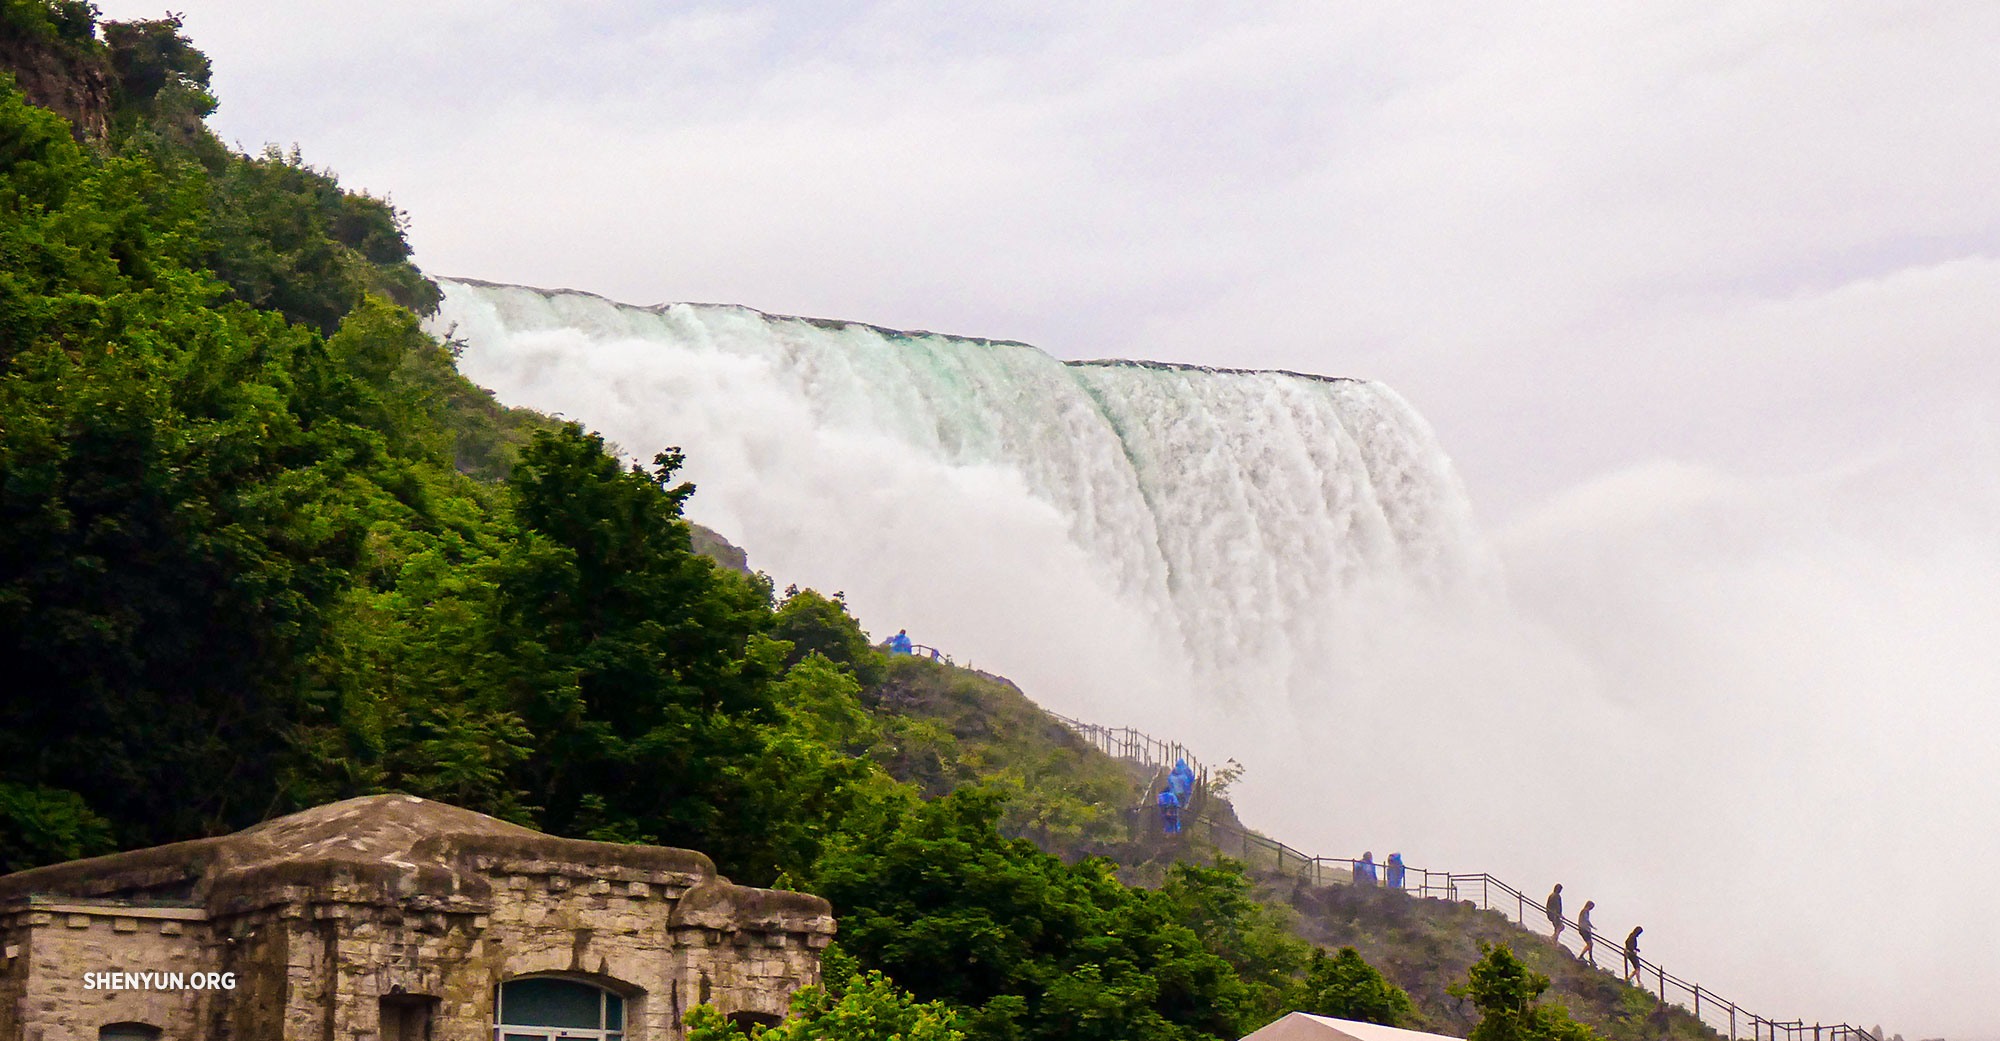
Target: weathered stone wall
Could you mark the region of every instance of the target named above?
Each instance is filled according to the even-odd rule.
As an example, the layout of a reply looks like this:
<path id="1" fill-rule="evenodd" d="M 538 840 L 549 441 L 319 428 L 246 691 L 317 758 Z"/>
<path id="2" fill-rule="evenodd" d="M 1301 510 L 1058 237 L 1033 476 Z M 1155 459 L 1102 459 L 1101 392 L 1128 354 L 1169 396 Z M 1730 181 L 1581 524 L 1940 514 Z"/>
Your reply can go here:
<path id="1" fill-rule="evenodd" d="M 275 911 L 252 916 L 239 916 L 213 926 L 224 967 L 237 973 L 237 989 L 229 995 L 227 1003 L 206 1025 L 210 1033 L 200 1036 L 221 1041 L 233 1039 L 284 1038 L 287 999 L 294 987 L 311 982 L 291 964 L 291 932 L 297 917 L 286 917 Z"/>
<path id="2" fill-rule="evenodd" d="M 680 1039 L 683 1014 L 695 1003 L 782 1017 L 794 989 L 819 982 L 819 956 L 831 929 L 802 930 L 782 916 L 755 918 L 729 900 L 744 890 L 695 876 L 622 870 L 597 878 L 564 865 L 500 864 L 490 908 L 446 913 L 337 902 L 289 904 L 210 923 L 202 910 L 61 904 L 22 911 L 1 931 L 14 955 L 0 974 L 0 1041 L 95 1041 L 100 1026 L 135 1021 L 163 1028 L 167 1037 L 221 1041 L 366 1041 L 380 1036 L 382 998 L 404 994 L 436 997 L 432 1041 L 487 1041 L 493 1036 L 494 994 L 501 981 L 549 973 L 596 983 L 626 998 L 628 1029 L 634 1039 Z M 121 991 L 85 990 L 84 972 L 234 972 L 235 990 Z M 705 912 L 675 920 L 683 895 L 699 884 L 715 892 Z"/>
<path id="3" fill-rule="evenodd" d="M 84 974 L 104 972 L 218 972 L 204 914 L 197 910 L 92 906 L 88 904 L 44 903 L 13 914 L 6 932 L 6 948 L 18 952 L 9 965 L 8 1012 L 0 1015 L 0 1037 L 25 1041 L 96 1041 L 101 1026 L 124 1022 L 157 1024 L 176 1037 L 203 1037 L 202 1025 L 229 995 L 226 991 L 190 988 L 171 990 L 114 990 L 86 988 Z"/>
<path id="4" fill-rule="evenodd" d="M 738 887 L 718 877 L 706 857 L 686 851 L 555 839 L 460 810 L 399 796 L 355 800 L 273 822 L 258 831 L 29 872 L 0 881 L 0 933 L 12 955 L 0 969 L 0 1041 L 96 1041 L 98 1027 L 117 1022 L 150 1023 L 175 1041 L 384 1041 L 404 1035 L 412 1015 L 430 1009 L 429 1041 L 491 1041 L 498 985 L 521 976 L 554 975 L 590 982 L 623 996 L 630 1041 L 679 1041 L 686 1009 L 707 1002 L 726 1012 L 783 1016 L 795 989 L 820 981 L 819 955 L 834 931 L 828 905 L 812 896 Z M 234 972 L 235 989 L 122 992 L 84 990 L 84 972 Z M 385 998 L 401 1027 L 383 1023 Z M 443 833 L 426 821 L 467 829 Z M 168 893 L 184 906 L 158 906 Z"/>

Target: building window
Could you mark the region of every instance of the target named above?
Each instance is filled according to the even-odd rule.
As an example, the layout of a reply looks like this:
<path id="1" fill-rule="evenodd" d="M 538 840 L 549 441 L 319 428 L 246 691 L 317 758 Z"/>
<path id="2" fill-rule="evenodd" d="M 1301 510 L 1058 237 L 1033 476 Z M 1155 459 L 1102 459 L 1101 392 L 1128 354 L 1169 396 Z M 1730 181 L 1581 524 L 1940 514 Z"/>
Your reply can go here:
<path id="1" fill-rule="evenodd" d="M 160 1028 L 140 1023 L 126 1022 L 103 1026 L 98 1033 L 99 1041 L 159 1041 L 162 1035 Z"/>
<path id="2" fill-rule="evenodd" d="M 499 987 L 495 1041 L 624 1041 L 625 1000 L 618 995 L 581 981 L 550 977 L 533 977 L 505 982 Z"/>

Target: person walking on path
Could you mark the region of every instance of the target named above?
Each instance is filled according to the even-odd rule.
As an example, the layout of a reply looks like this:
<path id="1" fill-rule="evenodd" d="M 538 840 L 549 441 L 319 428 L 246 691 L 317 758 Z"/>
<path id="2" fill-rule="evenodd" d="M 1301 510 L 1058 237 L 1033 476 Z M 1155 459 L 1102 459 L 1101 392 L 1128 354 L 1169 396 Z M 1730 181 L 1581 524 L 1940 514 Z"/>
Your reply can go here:
<path id="1" fill-rule="evenodd" d="M 1545 910 L 1552 927 L 1552 940 L 1560 945 L 1560 937 L 1565 925 L 1563 917 L 1563 908 L 1561 895 L 1563 886 L 1559 883 L 1554 886 L 1545 903 Z"/>
<path id="2" fill-rule="evenodd" d="M 1639 975 L 1641 967 L 1638 939 L 1643 930 L 1641 926 L 1635 926 L 1627 936 L 1624 947 L 1624 955 L 1626 967 L 1625 982 L 1631 983 L 1635 981 Z"/>
<path id="3" fill-rule="evenodd" d="M 1365 851 L 1361 861 L 1354 866 L 1353 879 L 1356 884 L 1376 885 L 1378 880 L 1376 865 L 1372 857 L 1372 851 Z"/>
<path id="4" fill-rule="evenodd" d="M 1171 788 L 1163 788 L 1157 799 L 1163 831 L 1166 835 L 1176 835 L 1181 831 L 1181 825 L 1179 808 L 1180 803 Z"/>
<path id="5" fill-rule="evenodd" d="M 1594 967 L 1594 927 L 1591 921 L 1591 913 L 1595 906 L 1594 901 L 1587 901 L 1580 913 L 1577 923 L 1582 945 L 1578 958 L 1586 961 Z"/>
<path id="6" fill-rule="evenodd" d="M 900 630 L 889 642 L 890 654 L 908 655 L 913 653 L 913 642 L 908 635 L 906 630 Z"/>
<path id="7" fill-rule="evenodd" d="M 1388 887 L 1399 889 L 1404 888 L 1406 873 L 1406 868 L 1399 853 L 1393 851 L 1388 858 L 1385 869 L 1385 882 Z"/>

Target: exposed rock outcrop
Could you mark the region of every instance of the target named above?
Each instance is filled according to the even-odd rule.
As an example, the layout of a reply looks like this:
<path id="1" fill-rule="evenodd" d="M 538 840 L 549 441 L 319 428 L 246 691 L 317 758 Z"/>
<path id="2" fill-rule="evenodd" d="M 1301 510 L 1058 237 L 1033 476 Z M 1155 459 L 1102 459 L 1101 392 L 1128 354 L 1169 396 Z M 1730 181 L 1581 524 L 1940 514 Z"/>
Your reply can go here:
<path id="1" fill-rule="evenodd" d="M 10 28 L 0 30 L 0 69 L 12 73 L 17 85 L 29 102 L 64 116 L 71 123 L 73 135 L 81 142 L 100 145 L 109 140 L 109 119 L 115 96 L 116 80 L 106 60 L 97 54 L 26 36 Z"/>

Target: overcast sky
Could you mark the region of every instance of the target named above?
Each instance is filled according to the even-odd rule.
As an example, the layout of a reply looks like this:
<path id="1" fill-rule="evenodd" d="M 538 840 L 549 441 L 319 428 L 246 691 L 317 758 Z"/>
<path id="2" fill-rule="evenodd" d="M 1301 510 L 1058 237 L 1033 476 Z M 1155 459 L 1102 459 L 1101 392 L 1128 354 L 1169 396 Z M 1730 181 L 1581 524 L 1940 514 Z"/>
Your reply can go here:
<path id="1" fill-rule="evenodd" d="M 180 0 L 190 34 L 215 59 L 219 132 L 242 145 L 300 142 L 308 159 L 409 209 L 420 262 L 431 272 L 590 290 L 635 303 L 688 299 L 1030 341 L 1064 357 L 1127 356 L 1377 377 L 1400 389 L 1440 428 L 1489 519 L 1506 520 L 1574 482 L 1635 462 L 1665 457 L 1758 472 L 1817 467 L 1945 422 L 1990 423 L 2000 367 L 1991 339 L 2000 272 L 1998 5 L 1987 3 L 1228 3 L 740 4 L 403 2 Z M 108 17 L 158 14 L 145 2 L 102 0 Z"/>
<path id="2" fill-rule="evenodd" d="M 914 4 L 175 0 L 191 36 L 215 61 L 219 133 L 248 148 L 277 141 L 408 210 L 419 261 L 430 273 L 588 290 L 633 303 L 692 300 L 1032 342 L 1064 358 L 1135 357 L 1381 378 L 1432 420 L 1496 534 L 1531 612 L 1630 675 L 1673 674 L 1659 701 L 1710 688 L 1718 728 L 1759 742 L 1816 715 L 1840 724 L 1858 790 L 1881 792 L 1892 824 L 1855 840 L 1984 863 L 1993 807 L 1992 759 L 1961 751 L 1946 782 L 1923 766 L 1992 701 L 2000 589 L 2000 189 L 2000 3 L 1979 2 L 1273 3 Z M 1929 924 L 1886 943 L 1916 975 L 1982 971 L 1996 921 L 1990 912 L 1948 945 Z M 1918 1029 L 1991 1032 L 1990 1000 L 1966 986 L 1952 1009 L 1877 978 L 1860 995 Z M 1788 994 L 1822 1003 L 1861 984 L 1816 971 Z M 1889 710 L 1933 736 L 1874 749 Z M 1852 890 L 1793 886 L 1805 921 Z M 98 0 L 108 18 L 159 15 L 145 2 Z M 1885 934 L 1907 918 L 1890 900 L 1868 927 Z"/>

